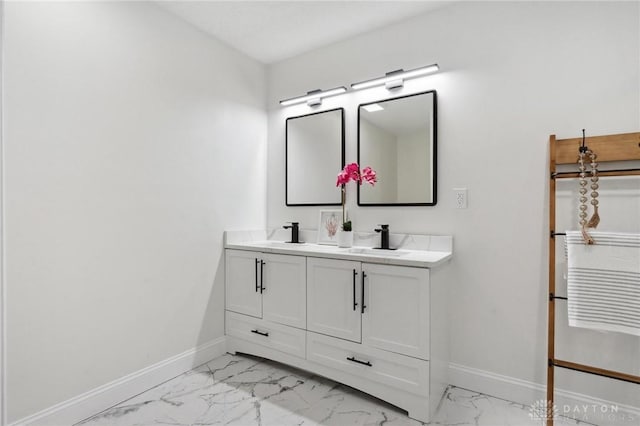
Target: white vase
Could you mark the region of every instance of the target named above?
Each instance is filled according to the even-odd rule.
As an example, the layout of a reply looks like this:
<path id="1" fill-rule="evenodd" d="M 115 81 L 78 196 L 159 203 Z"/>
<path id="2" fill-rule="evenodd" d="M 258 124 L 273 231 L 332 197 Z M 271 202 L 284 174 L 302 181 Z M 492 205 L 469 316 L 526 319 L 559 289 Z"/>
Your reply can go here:
<path id="1" fill-rule="evenodd" d="M 337 237 L 338 247 L 345 248 L 349 248 L 353 246 L 353 232 L 351 231 L 347 231 L 339 230 L 337 234 Z"/>

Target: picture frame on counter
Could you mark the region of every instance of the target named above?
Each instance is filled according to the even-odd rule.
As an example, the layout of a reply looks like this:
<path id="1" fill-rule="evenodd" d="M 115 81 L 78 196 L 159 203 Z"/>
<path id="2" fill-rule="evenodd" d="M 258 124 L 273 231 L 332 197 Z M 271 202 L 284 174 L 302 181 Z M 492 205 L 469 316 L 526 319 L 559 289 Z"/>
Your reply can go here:
<path id="1" fill-rule="evenodd" d="M 318 244 L 337 245 L 338 240 L 337 237 L 338 232 L 341 228 L 342 224 L 342 217 L 343 213 L 342 210 L 336 209 L 332 209 L 330 210 L 320 210 L 319 214 L 318 231 Z"/>

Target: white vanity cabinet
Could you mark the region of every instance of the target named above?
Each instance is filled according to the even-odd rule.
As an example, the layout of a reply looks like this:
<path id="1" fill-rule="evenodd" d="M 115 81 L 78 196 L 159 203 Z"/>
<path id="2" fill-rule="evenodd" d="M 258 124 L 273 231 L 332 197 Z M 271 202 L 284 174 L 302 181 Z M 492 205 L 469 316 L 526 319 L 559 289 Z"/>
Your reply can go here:
<path id="1" fill-rule="evenodd" d="M 429 269 L 421 268 L 362 263 L 362 271 L 364 295 L 362 299 L 365 306 L 362 315 L 362 343 L 369 346 L 426 360 L 429 360 L 430 324 L 430 292 Z"/>
<path id="2" fill-rule="evenodd" d="M 308 330 L 386 350 L 427 360 L 429 347 L 429 269 L 418 268 L 309 257 L 307 261 L 308 313 Z"/>
<path id="3" fill-rule="evenodd" d="M 361 339 L 361 324 L 362 320 L 361 307 L 361 262 L 309 257 L 307 261 L 307 291 L 308 295 L 307 304 L 307 330 L 360 343 Z"/>
<path id="4" fill-rule="evenodd" d="M 447 306 L 448 267 L 440 266 L 434 270 L 423 265 L 443 264 L 452 254 L 430 252 L 405 254 L 405 260 L 395 260 L 392 255 L 356 256 L 336 248 L 306 246 L 277 250 L 274 245 L 265 244 L 266 252 L 236 248 L 243 245 L 234 244 L 226 250 L 226 320 L 227 350 L 232 353 L 238 352 L 249 353 L 292 365 L 349 385 L 408 410 L 409 416 L 428 423 L 447 386 L 448 356 Z M 329 250 L 336 250 L 336 255 L 332 256 Z M 411 261 L 409 256 L 414 256 L 419 260 Z M 247 247 L 258 245 L 249 243 Z"/>
<path id="5" fill-rule="evenodd" d="M 302 256 L 296 256 L 273 254 L 263 254 L 262 259 L 265 263 L 262 272 L 263 319 L 303 329 L 306 329 L 306 287 L 305 283 L 306 273 L 306 258 Z"/>
<path id="6" fill-rule="evenodd" d="M 237 250 L 226 250 L 225 267 L 225 309 L 234 312 L 251 316 L 302 329 L 306 329 L 306 258 L 302 256 L 296 256 Z"/>
<path id="7" fill-rule="evenodd" d="M 260 318 L 262 317 L 262 296 L 260 292 L 261 264 L 262 253 L 256 252 L 236 250 L 226 250 L 225 257 L 225 310 Z"/>
<path id="8" fill-rule="evenodd" d="M 411 417 L 425 421 L 429 418 L 430 376 L 430 294 L 429 269 L 322 258 L 307 257 L 308 311 L 307 360 L 329 369 L 325 374 L 384 399 L 408 410 Z M 442 394 L 434 390 L 438 401 Z"/>

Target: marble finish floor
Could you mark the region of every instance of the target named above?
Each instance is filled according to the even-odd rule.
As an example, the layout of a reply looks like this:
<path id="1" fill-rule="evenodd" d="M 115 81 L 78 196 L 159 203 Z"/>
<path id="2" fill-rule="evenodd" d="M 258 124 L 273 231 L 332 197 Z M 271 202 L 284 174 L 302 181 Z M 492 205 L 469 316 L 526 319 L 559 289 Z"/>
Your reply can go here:
<path id="1" fill-rule="evenodd" d="M 83 426 L 202 425 L 282 426 L 295 425 L 345 425 L 416 426 L 424 424 L 408 417 L 404 411 L 368 395 L 346 386 L 308 372 L 256 357 L 226 354 L 79 423 Z M 531 419 L 529 407 L 450 386 L 431 424 L 455 426 L 469 425 L 482 426 L 501 426 L 542 425 L 543 421 Z M 574 420 L 561 418 L 555 425 L 588 425 Z"/>

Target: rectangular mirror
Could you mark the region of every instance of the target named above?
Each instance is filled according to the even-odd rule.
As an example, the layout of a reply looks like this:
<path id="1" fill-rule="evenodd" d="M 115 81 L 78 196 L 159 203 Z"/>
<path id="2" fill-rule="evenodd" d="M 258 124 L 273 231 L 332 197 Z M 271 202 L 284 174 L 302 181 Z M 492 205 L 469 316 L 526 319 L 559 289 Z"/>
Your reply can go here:
<path id="1" fill-rule="evenodd" d="M 286 118 L 286 134 L 285 149 L 286 161 L 285 180 L 286 206 L 295 206 L 341 205 L 341 193 L 336 184 L 336 177 L 345 164 L 344 127 L 344 108 L 340 108 L 301 116 Z"/>
<path id="2" fill-rule="evenodd" d="M 370 166 L 377 172 L 378 180 L 375 186 L 363 185 L 358 187 L 358 206 L 387 206 L 392 205 L 415 206 L 432 206 L 436 204 L 436 139 L 437 135 L 436 116 L 436 91 L 429 91 L 360 105 L 358 111 L 358 162 L 362 167 Z"/>

